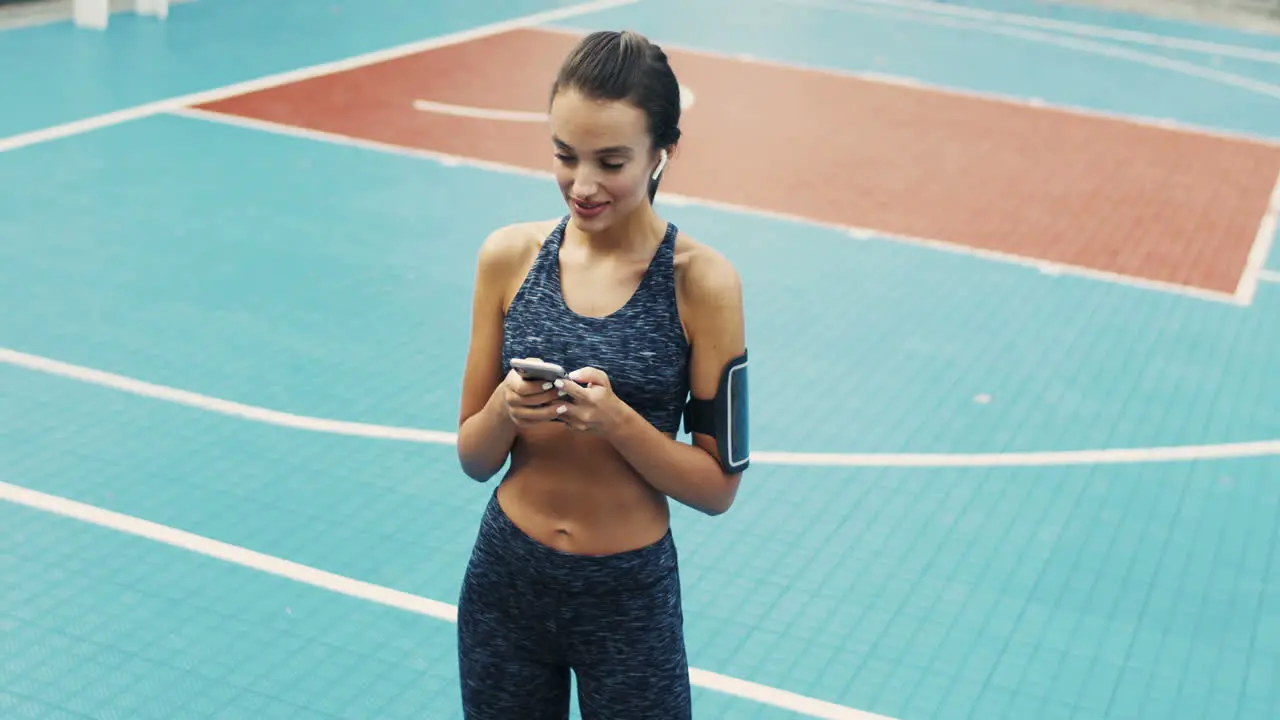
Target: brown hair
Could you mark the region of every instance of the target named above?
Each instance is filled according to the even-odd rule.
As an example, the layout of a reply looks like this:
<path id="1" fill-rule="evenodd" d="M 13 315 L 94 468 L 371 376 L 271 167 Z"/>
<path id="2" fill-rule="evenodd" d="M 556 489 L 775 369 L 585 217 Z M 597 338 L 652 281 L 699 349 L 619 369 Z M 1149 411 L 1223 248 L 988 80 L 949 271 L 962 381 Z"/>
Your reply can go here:
<path id="1" fill-rule="evenodd" d="M 630 31 L 601 31 L 587 34 L 569 54 L 561 67 L 551 90 L 552 99 L 562 90 L 571 88 L 594 100 L 620 100 L 630 102 L 644 113 L 653 148 L 672 150 L 682 136 L 679 126 L 681 111 L 680 87 L 664 51 L 641 35 Z M 650 181 L 649 191 L 650 201 L 654 199 L 661 177 Z"/>

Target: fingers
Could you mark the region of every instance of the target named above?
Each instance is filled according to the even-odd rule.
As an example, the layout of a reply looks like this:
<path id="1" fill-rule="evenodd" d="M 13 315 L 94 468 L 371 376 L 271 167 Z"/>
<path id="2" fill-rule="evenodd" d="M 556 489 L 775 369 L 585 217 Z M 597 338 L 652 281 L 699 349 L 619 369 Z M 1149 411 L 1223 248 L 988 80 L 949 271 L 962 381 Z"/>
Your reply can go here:
<path id="1" fill-rule="evenodd" d="M 521 407 L 528 408 L 541 406 L 554 402 L 558 399 L 562 399 L 556 389 L 552 388 L 553 389 L 544 391 L 540 389 L 535 393 L 526 395 L 522 395 L 517 392 L 509 393 L 507 399 L 507 405 L 512 408 Z"/>
<path id="2" fill-rule="evenodd" d="M 505 381 L 507 389 L 506 402 L 508 414 L 517 426 L 526 427 L 550 421 L 557 420 L 574 430 L 587 431 L 595 427 L 596 405 L 601 399 L 590 393 L 610 388 L 607 375 L 599 369 L 588 367 L 577 370 L 570 375 L 571 379 L 562 379 L 551 382 L 535 379 L 527 379 L 512 369 Z"/>
<path id="3" fill-rule="evenodd" d="M 589 426 L 578 421 L 571 420 L 566 418 L 561 418 L 561 420 L 569 429 L 581 433 L 589 432 Z"/>
<path id="4" fill-rule="evenodd" d="M 567 400 L 552 382 L 538 379 L 525 379 L 513 370 L 504 381 L 506 394 L 504 398 L 509 417 L 519 427 L 528 427 L 556 419 L 559 415 L 556 410 L 558 406 L 566 404 Z"/>
<path id="5" fill-rule="evenodd" d="M 601 370 L 593 367 L 584 367 L 569 373 L 569 378 L 582 386 L 592 385 L 609 386 L 608 376 Z"/>
<path id="6" fill-rule="evenodd" d="M 565 395 L 571 398 L 577 399 L 581 399 L 585 398 L 586 390 L 583 386 L 572 380 L 566 379 L 556 380 L 553 386 Z"/>
<path id="7" fill-rule="evenodd" d="M 523 396 L 533 396 L 554 390 L 553 382 L 536 379 L 526 379 L 513 369 L 508 375 L 505 381 L 507 388 L 516 395 Z"/>
<path id="8" fill-rule="evenodd" d="M 556 397 L 559 393 L 553 384 L 549 382 L 535 382 L 522 384 L 512 389 L 513 398 L 522 404 L 540 404 Z"/>
<path id="9" fill-rule="evenodd" d="M 610 388 L 609 379 L 603 371 L 589 366 L 569 373 L 567 378 L 563 378 L 555 381 L 555 387 L 562 389 L 565 395 L 581 400 L 588 397 L 588 388 Z"/>
<path id="10" fill-rule="evenodd" d="M 566 410 L 560 417 L 562 422 L 569 426 L 571 429 L 582 432 L 590 431 L 595 423 L 596 412 L 591 408 L 587 407 L 580 407 L 576 405 L 567 405 Z"/>
<path id="11" fill-rule="evenodd" d="M 525 406 L 513 405 L 509 407 L 509 415 L 517 426 L 525 427 L 561 418 L 563 414 L 560 408 L 565 406 L 564 402 L 552 403 L 539 406 Z"/>

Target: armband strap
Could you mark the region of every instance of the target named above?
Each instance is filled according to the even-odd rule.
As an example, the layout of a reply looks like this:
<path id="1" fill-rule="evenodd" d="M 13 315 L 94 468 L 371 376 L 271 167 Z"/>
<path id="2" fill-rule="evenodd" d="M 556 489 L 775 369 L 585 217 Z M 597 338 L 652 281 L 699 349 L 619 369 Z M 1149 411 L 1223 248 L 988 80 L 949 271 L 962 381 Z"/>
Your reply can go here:
<path id="1" fill-rule="evenodd" d="M 728 362 L 722 370 L 715 396 L 709 400 L 690 397 L 684 411 L 684 428 L 687 433 L 698 433 L 714 437 L 722 469 L 727 473 L 740 473 L 748 467 L 750 460 L 747 355 L 745 350 L 742 355 Z"/>

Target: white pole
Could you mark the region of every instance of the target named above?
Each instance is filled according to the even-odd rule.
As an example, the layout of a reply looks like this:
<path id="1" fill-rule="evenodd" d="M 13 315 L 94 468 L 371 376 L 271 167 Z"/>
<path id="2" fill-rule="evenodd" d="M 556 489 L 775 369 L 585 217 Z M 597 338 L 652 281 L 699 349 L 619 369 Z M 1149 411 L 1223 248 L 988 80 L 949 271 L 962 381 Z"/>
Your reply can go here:
<path id="1" fill-rule="evenodd" d="M 88 28 L 102 30 L 107 29 L 110 11 L 109 6 L 109 0 L 73 0 L 73 18 L 76 26 Z"/>
<path id="2" fill-rule="evenodd" d="M 161 19 L 165 19 L 167 17 L 169 5 L 169 0 L 136 0 L 135 8 L 137 13 L 141 15 L 153 15 Z"/>

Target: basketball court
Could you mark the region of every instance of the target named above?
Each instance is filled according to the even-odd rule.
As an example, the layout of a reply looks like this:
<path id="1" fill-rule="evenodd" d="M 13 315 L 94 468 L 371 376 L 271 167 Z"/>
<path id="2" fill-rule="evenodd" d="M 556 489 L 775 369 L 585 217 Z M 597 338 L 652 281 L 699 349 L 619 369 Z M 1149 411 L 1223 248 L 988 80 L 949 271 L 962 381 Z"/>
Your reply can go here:
<path id="1" fill-rule="evenodd" d="M 1275 718 L 1280 715 L 1280 389 L 1280 38 L 1080 7 L 1012 0 L 936 3 L 913 0 L 499 0 L 437 8 L 404 0 L 195 0 L 174 5 L 166 21 L 117 13 L 104 33 L 57 22 L 0 30 L 0 120 L 0 592 L 0 718 L 459 718 L 454 603 L 483 508 L 497 481 L 480 486 L 459 470 L 454 443 L 476 250 L 495 226 L 562 215 L 544 117 L 550 80 L 575 39 L 594 29 L 634 28 L 665 47 L 684 88 L 684 136 L 657 198 L 662 215 L 731 258 L 743 277 L 752 368 L 752 462 L 733 510 L 715 518 L 676 508 L 696 717 L 900 720 Z"/>

